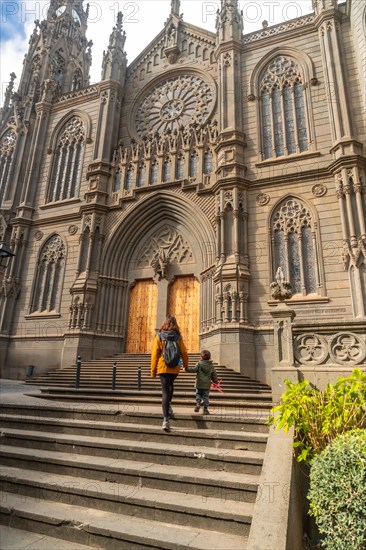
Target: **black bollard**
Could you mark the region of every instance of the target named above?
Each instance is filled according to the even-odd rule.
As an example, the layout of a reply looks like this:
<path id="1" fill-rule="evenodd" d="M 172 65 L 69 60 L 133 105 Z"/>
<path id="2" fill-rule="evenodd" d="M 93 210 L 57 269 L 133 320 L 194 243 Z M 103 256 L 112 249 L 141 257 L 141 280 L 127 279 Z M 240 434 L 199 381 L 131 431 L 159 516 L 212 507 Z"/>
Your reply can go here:
<path id="1" fill-rule="evenodd" d="M 78 388 L 80 387 L 81 368 L 81 356 L 78 356 L 77 359 L 76 377 L 75 387 Z"/>
<path id="2" fill-rule="evenodd" d="M 112 378 L 112 390 L 115 390 L 116 388 L 116 382 L 117 370 L 117 366 L 116 362 L 113 363 Z"/>
<path id="3" fill-rule="evenodd" d="M 141 380 L 142 375 L 141 366 L 138 366 L 138 391 L 141 391 L 142 378 Z"/>

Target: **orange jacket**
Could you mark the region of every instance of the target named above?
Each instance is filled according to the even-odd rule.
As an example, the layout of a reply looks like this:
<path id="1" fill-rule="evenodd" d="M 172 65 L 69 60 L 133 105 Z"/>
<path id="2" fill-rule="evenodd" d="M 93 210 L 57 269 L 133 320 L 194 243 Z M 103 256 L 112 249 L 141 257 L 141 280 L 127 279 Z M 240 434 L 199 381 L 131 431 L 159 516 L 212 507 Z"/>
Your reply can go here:
<path id="1" fill-rule="evenodd" d="M 181 366 L 179 365 L 173 368 L 166 365 L 164 361 L 163 351 L 164 347 L 164 342 L 160 339 L 158 334 L 154 339 L 151 360 L 151 376 L 156 378 L 156 374 L 168 373 L 177 374 L 181 371 Z M 188 367 L 188 354 L 184 343 L 182 337 L 178 341 L 178 345 L 181 352 L 182 360 L 184 368 Z"/>

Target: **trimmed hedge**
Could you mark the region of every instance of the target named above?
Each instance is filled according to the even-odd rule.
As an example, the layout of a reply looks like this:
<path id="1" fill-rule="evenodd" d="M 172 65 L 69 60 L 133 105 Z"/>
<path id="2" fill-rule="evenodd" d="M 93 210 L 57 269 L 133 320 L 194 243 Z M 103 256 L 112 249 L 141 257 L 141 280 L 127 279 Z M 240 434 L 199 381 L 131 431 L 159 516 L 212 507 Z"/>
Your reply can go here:
<path id="1" fill-rule="evenodd" d="M 323 536 L 321 545 L 328 550 L 365 550 L 366 546 L 366 433 L 364 429 L 357 429 L 339 436 L 311 461 L 310 482 L 310 489 L 308 496 L 310 503 L 310 515 L 314 516 L 320 532 Z"/>

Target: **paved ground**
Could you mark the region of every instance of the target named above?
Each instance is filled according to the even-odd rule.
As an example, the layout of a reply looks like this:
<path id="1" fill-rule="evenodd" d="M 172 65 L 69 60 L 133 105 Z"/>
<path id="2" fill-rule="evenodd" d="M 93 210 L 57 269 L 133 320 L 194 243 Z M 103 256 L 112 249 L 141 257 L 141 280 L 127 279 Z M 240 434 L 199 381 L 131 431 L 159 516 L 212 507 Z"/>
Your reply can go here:
<path id="1" fill-rule="evenodd" d="M 17 529 L 13 529 L 5 526 L 0 525 L 0 549 L 3 550 L 91 550 L 91 547 L 57 539 L 43 535 L 28 532 Z M 96 550 L 94 546 L 92 550 Z"/>

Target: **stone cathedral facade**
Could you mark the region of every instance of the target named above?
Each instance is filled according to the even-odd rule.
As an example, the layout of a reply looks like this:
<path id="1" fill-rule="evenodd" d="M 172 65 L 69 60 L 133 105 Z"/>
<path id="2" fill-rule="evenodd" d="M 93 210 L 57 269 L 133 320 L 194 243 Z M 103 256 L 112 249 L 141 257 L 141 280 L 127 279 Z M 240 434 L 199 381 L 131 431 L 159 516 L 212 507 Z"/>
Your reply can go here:
<path id="1" fill-rule="evenodd" d="M 23 377 L 26 364 L 34 364 L 39 373 L 74 363 L 78 353 L 86 360 L 121 352 L 148 353 L 156 330 L 168 312 L 176 315 L 189 351 L 209 348 L 215 360 L 270 384 L 274 358 L 275 311 L 279 303 L 270 292 L 279 267 L 293 294 L 286 302 L 292 313 L 291 367 L 305 373 L 321 372 L 325 378 L 365 365 L 366 275 L 366 153 L 366 6 L 362 0 L 313 0 L 314 13 L 270 27 L 264 21 L 262 30 L 247 34 L 237 0 L 221 0 L 215 34 L 189 24 L 181 16 L 179 0 L 173 0 L 164 28 L 130 65 L 124 50 L 126 37 L 120 13 L 106 45 L 99 84 L 89 85 L 92 43 L 87 38 L 88 9 L 81 0 L 51 0 L 46 20 L 35 22 L 17 92 L 12 74 L 1 113 L 0 136 L 0 239 L 16 253 L 1 275 L 0 332 L 2 377 Z"/>

